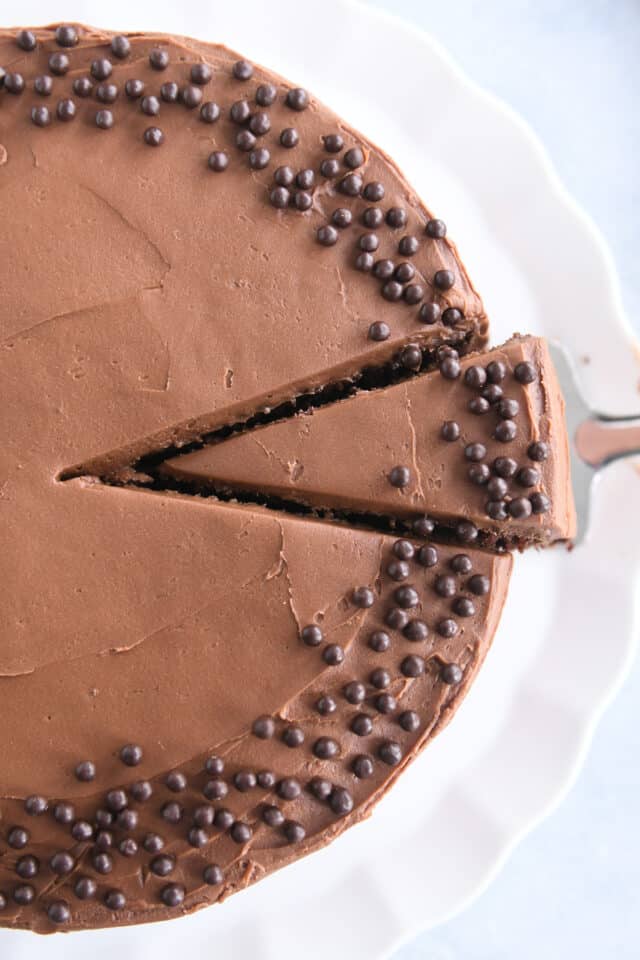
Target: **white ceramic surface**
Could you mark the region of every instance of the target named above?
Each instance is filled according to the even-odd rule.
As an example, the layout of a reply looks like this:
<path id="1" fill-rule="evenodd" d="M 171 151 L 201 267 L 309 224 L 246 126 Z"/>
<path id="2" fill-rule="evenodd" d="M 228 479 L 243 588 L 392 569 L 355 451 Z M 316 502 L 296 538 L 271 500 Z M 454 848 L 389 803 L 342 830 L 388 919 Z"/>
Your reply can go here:
<path id="1" fill-rule="evenodd" d="M 83 956 L 168 959 L 188 949 L 192 956 L 263 960 L 304 952 L 305 960 L 334 956 L 360 960 L 379 960 L 401 941 L 457 911 L 486 884 L 517 839 L 558 802 L 576 774 L 597 719 L 625 673 L 639 621 L 640 468 L 637 461 L 611 465 L 598 484 L 589 539 L 571 554 L 561 549 L 518 557 L 506 609 L 493 649 L 476 684 L 452 724 L 404 776 L 368 822 L 350 831 L 336 844 L 216 908 L 167 924 L 37 940 L 28 934 L 0 932 L 0 956 L 5 960 L 58 960 Z M 192 2 L 181 7 L 139 1 L 134 5 L 112 0 L 104 26 L 123 29 L 166 29 L 224 42 L 307 86 L 392 153 L 437 215 L 444 217 L 492 317 L 494 343 L 516 330 L 541 333 L 561 340 L 578 358 L 583 389 L 590 402 L 604 412 L 625 414 L 637 411 L 640 361 L 622 312 L 611 259 L 593 227 L 562 190 L 538 142 L 518 117 L 469 82 L 429 38 L 397 21 L 343 0 L 325 0 L 322 11 L 288 0 L 268 4 L 247 0 L 239 7 Z M 55 5 L 55 16 L 98 23 L 106 9 L 95 2 L 63 2 Z M 42 23 L 52 18 L 50 3 L 25 0 L 15 12 L 23 22 Z"/>

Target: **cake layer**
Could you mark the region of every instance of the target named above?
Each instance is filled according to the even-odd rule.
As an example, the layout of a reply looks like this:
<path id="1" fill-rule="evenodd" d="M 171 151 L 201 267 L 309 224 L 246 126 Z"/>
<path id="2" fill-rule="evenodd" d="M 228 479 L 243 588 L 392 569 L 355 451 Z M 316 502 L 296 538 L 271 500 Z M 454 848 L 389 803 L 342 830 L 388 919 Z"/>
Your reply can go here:
<path id="1" fill-rule="evenodd" d="M 163 462 L 160 474 L 210 490 L 255 491 L 318 507 L 410 518 L 425 512 L 449 523 L 463 519 L 507 542 L 544 542 L 571 537 L 575 527 L 563 402 L 548 349 L 541 339 L 517 336 L 502 347 L 458 361 L 444 354 L 439 371 L 356 396 L 263 426 Z"/>

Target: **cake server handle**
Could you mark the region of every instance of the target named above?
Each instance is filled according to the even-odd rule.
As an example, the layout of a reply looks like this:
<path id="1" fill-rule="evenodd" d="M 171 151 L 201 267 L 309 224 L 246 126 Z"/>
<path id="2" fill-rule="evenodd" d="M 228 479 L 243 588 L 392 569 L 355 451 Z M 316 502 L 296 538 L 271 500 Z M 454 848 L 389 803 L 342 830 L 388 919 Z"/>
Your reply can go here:
<path id="1" fill-rule="evenodd" d="M 640 454 L 640 417 L 610 418 L 599 416 L 586 419 L 577 427 L 574 440 L 577 452 L 584 462 L 597 469 L 609 462 L 636 454 Z"/>

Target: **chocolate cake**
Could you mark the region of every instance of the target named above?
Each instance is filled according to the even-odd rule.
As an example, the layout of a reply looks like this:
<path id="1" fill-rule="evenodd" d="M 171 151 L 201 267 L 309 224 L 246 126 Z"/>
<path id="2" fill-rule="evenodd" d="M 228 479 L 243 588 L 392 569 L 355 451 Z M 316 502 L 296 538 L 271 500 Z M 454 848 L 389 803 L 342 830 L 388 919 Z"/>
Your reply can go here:
<path id="1" fill-rule="evenodd" d="M 3 761 L 0 776 L 0 924 L 44 933 L 164 919 L 213 903 L 325 844 L 363 818 L 459 705 L 491 643 L 505 597 L 513 558 L 504 548 L 571 537 L 574 525 L 561 399 L 544 343 L 522 336 L 486 355 L 487 317 L 441 221 L 426 209 L 389 158 L 307 93 L 217 45 L 155 34 L 121 36 L 75 24 L 0 32 L 0 211 L 0 293 L 2 578 L 0 668 Z"/>

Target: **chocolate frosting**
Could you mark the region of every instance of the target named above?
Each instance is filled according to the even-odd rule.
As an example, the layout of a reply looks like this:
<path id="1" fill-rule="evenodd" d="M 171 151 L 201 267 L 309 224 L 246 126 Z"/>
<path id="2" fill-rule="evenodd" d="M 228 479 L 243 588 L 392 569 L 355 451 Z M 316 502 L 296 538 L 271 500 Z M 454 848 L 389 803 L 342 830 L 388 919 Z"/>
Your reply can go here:
<path id="1" fill-rule="evenodd" d="M 121 37 L 93 28 L 69 25 L 0 33 L 0 207 L 12 230 L 0 232 L 0 390 L 3 415 L 0 486 L 3 528 L 0 669 L 4 757 L 0 779 L 0 924 L 46 932 L 164 919 L 212 903 L 320 846 L 363 817 L 455 710 L 487 652 L 506 595 L 511 556 L 425 540 L 433 526 L 424 518 L 409 541 L 357 525 L 348 526 L 162 489 L 144 473 L 142 458 L 159 457 L 301 394 L 347 378 L 358 383 L 364 368 L 391 369 L 402 346 L 417 342 L 428 365 L 444 342 L 462 351 L 483 346 L 488 330 L 483 308 L 450 241 L 387 156 L 306 93 L 219 46 L 154 34 Z M 276 169 L 291 166 L 295 180 L 282 208 Z M 395 280 L 369 263 L 393 259 Z"/>

